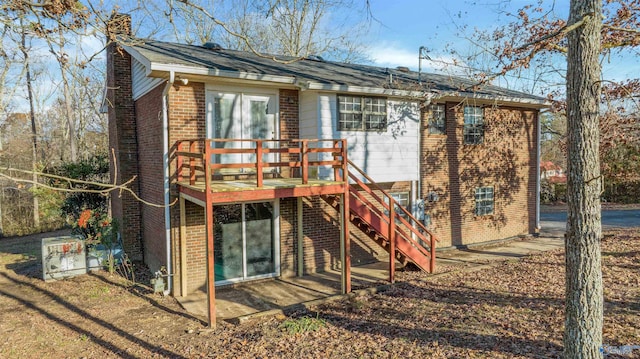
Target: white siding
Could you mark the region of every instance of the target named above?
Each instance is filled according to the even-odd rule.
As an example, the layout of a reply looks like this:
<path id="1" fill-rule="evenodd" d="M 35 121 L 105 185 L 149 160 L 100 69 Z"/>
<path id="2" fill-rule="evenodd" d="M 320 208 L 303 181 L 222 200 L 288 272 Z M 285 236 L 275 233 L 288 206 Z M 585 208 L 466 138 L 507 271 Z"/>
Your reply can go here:
<path id="1" fill-rule="evenodd" d="M 350 159 L 376 182 L 415 181 L 419 179 L 418 157 L 419 153 L 419 126 L 420 110 L 417 102 L 394 100 L 387 100 L 388 126 L 385 132 L 365 131 L 337 131 L 337 96 L 333 94 L 318 94 L 318 115 L 320 119 L 320 125 L 318 137 L 323 139 L 340 138 L 347 139 L 348 153 Z M 321 178 L 328 175 L 328 168 L 320 173 Z"/>
<path id="2" fill-rule="evenodd" d="M 132 59 L 132 95 L 134 100 L 137 100 L 144 95 L 154 88 L 163 81 L 163 79 L 150 77 L 146 77 L 145 68 L 143 64 L 133 58 Z"/>
<path id="3" fill-rule="evenodd" d="M 305 139 L 314 139 L 319 137 L 318 126 L 319 123 L 318 118 L 318 93 L 311 91 L 300 91 L 299 107 L 300 111 L 299 118 L 299 130 L 300 138 Z"/>

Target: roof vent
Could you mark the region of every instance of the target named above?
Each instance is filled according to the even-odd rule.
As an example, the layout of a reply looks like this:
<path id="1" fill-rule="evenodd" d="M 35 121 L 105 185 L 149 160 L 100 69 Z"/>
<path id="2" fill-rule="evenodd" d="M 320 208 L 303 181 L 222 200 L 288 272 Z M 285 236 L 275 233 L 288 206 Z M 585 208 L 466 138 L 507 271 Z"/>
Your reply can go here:
<path id="1" fill-rule="evenodd" d="M 318 55 L 308 55 L 306 58 L 306 59 L 314 61 L 324 62 L 325 61 L 324 58 Z"/>
<path id="2" fill-rule="evenodd" d="M 202 45 L 202 46 L 207 49 L 212 50 L 219 51 L 217 50 L 222 50 L 222 46 L 218 43 L 212 42 L 207 42 Z"/>
<path id="3" fill-rule="evenodd" d="M 395 68 L 397 69 L 396 70 L 400 72 L 404 72 L 407 73 L 411 70 L 407 67 L 403 66 L 399 66 Z"/>

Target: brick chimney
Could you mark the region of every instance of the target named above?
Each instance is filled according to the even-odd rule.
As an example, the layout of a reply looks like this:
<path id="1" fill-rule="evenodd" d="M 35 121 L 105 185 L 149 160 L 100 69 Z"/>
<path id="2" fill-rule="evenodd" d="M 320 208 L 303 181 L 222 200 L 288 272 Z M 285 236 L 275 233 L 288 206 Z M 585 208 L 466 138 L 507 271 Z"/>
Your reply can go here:
<path id="1" fill-rule="evenodd" d="M 134 103 L 132 96 L 132 83 L 131 56 L 117 43 L 131 35 L 131 16 L 124 14 L 114 14 L 111 18 L 107 27 L 107 40 L 109 44 L 107 48 L 107 96 L 109 143 L 110 151 L 115 152 L 109 154 L 110 162 L 110 175 L 112 183 L 123 184 L 138 175 L 138 153 L 136 121 Z M 111 192 L 111 209 L 113 218 L 117 220 L 122 238 L 124 249 L 131 260 L 143 260 L 140 208 L 141 204 L 129 192 Z M 137 179 L 128 185 L 131 190 L 139 195 L 139 183 Z"/>

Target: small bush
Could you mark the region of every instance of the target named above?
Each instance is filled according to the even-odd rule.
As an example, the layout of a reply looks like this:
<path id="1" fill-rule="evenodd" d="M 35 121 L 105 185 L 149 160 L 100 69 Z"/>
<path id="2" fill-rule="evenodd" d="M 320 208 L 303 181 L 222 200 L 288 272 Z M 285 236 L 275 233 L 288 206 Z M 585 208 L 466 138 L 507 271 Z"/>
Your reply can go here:
<path id="1" fill-rule="evenodd" d="M 95 155 L 87 159 L 83 159 L 77 162 L 67 162 L 48 170 L 49 173 L 63 177 L 91 182 L 106 183 L 109 181 L 109 163 L 107 155 Z M 67 216 L 70 222 L 74 221 L 78 219 L 78 214 L 87 209 L 103 213 L 107 213 L 107 197 L 101 194 L 96 193 L 82 192 L 83 189 L 90 190 L 99 189 L 91 184 L 77 184 L 73 187 L 80 191 L 68 193 L 60 209 L 63 215 Z M 67 182 L 60 180 L 52 180 L 52 186 L 68 188 L 69 186 Z"/>

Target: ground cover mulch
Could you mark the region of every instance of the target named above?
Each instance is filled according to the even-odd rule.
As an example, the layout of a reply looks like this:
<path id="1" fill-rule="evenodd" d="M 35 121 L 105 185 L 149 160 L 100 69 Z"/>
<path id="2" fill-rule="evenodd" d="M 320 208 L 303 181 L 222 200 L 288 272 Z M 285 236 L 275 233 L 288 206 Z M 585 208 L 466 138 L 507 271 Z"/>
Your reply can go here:
<path id="1" fill-rule="evenodd" d="M 560 249 L 500 263 L 475 272 L 451 270 L 448 274 L 433 276 L 417 272 L 397 273 L 398 283 L 386 291 L 327 304 L 288 316 L 267 317 L 238 325 L 221 322 L 215 331 L 204 330 L 205 324 L 183 311 L 174 299 L 151 293 L 141 268 L 137 284 L 118 275 L 100 272 L 56 282 L 45 282 L 40 279 L 39 237 L 25 237 L 0 240 L 0 358 L 302 358 L 553 358 L 561 356 L 563 327 L 564 255 Z M 604 343 L 611 348 L 640 344 L 640 228 L 608 231 L 602 244 L 605 305 Z M 610 354 L 606 357 L 640 358 L 640 349 L 624 355 Z"/>

